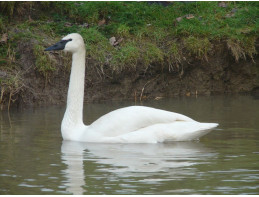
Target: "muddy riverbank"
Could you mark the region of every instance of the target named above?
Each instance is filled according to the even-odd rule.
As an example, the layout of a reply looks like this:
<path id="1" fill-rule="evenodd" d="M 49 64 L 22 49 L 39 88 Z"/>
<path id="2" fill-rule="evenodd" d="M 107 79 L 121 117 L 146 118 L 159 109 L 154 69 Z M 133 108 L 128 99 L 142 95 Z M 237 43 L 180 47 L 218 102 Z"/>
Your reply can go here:
<path id="1" fill-rule="evenodd" d="M 181 62 L 178 67 L 174 66 L 169 70 L 169 66 L 165 64 L 161 65 L 152 64 L 147 68 L 142 66 L 140 61 L 135 69 L 127 70 L 117 73 L 105 68 L 105 66 L 101 72 L 90 57 L 87 57 L 86 66 L 85 91 L 85 102 L 97 102 L 103 100 L 115 100 L 128 99 L 133 100 L 156 99 L 161 99 L 166 97 L 189 96 L 209 95 L 250 93 L 256 90 L 259 86 L 259 74 L 257 62 L 258 62 L 258 55 L 253 59 L 239 60 L 238 63 L 223 44 L 221 50 L 215 50 L 214 54 L 209 56 L 207 60 L 202 60 L 188 55 L 186 51 L 183 55 L 186 60 Z M 20 64 L 19 77 L 22 79 L 21 84 L 21 90 L 17 93 L 12 95 L 11 105 L 15 105 L 48 104 L 56 104 L 65 103 L 69 79 L 71 58 L 69 54 L 55 52 L 50 54 L 51 59 L 55 62 L 55 70 L 46 76 L 41 73 L 37 70 L 35 65 L 36 58 L 33 52 L 33 45 L 31 40 L 26 43 L 20 43 L 18 48 L 20 53 L 19 66 Z M 7 94 L 3 103 L 7 106 L 10 95 Z M 214 45 L 219 49 L 220 44 Z"/>

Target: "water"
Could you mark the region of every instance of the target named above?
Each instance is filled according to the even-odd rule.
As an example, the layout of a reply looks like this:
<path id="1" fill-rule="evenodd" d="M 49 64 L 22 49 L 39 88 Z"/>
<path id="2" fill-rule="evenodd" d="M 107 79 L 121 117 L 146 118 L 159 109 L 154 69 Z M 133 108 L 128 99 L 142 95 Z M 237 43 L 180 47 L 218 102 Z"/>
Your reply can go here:
<path id="1" fill-rule="evenodd" d="M 60 124 L 65 108 L 61 106 L 34 108 L 23 110 L 12 109 L 9 116 L 7 112 L 0 112 L 0 194 L 259 194 L 259 101 L 247 96 L 240 96 L 236 97 L 217 97 L 174 99 L 168 99 L 145 102 L 144 105 L 177 112 L 184 114 L 202 122 L 216 122 L 220 124 L 218 128 L 200 139 L 200 141 L 188 142 L 175 142 L 156 144 L 103 144 L 68 142 L 62 142 L 60 131 Z M 114 109 L 134 104 L 129 102 L 111 102 L 99 104 L 89 104 L 85 105 L 84 115 L 85 123 L 89 124 L 102 115 Z"/>

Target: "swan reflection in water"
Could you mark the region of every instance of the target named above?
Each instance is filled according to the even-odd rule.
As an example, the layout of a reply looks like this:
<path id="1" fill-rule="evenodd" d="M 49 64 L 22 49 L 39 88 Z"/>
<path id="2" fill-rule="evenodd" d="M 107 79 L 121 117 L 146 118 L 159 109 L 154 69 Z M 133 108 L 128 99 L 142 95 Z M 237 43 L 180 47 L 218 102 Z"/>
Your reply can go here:
<path id="1" fill-rule="evenodd" d="M 205 147 L 200 143 L 196 142 L 176 142 L 152 144 L 107 144 L 87 143 L 68 141 L 63 141 L 61 149 L 62 153 L 62 161 L 67 165 L 67 169 L 63 171 L 67 180 L 65 183 L 68 193 L 79 194 L 83 194 L 84 190 L 83 186 L 88 185 L 85 182 L 85 176 L 90 176 L 94 177 L 94 175 L 84 174 L 84 161 L 93 161 L 98 166 L 99 163 L 98 171 L 113 173 L 118 177 L 122 178 L 125 177 L 141 177 L 147 181 L 149 176 L 160 174 L 162 173 L 167 180 L 172 180 L 181 179 L 191 174 L 195 173 L 195 168 L 188 167 L 191 166 L 201 164 L 208 163 L 209 158 L 214 157 L 216 153 Z M 161 182 L 161 179 L 156 180 Z"/>

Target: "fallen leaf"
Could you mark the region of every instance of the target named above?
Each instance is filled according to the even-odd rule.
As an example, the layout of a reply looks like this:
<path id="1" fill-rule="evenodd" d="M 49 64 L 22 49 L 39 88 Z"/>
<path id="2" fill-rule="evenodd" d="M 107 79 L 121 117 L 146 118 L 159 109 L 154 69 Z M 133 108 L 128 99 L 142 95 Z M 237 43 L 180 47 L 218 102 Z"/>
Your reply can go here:
<path id="1" fill-rule="evenodd" d="M 98 26 L 101 26 L 105 24 L 107 22 L 105 21 L 107 20 L 103 19 L 98 22 Z"/>
<path id="2" fill-rule="evenodd" d="M 178 21 L 179 23 L 182 19 L 182 17 L 179 17 L 175 19 Z"/>
<path id="3" fill-rule="evenodd" d="M 155 100 L 159 100 L 164 98 L 163 97 L 155 97 Z"/>
<path id="4" fill-rule="evenodd" d="M 113 47 L 116 41 L 116 38 L 115 37 L 111 37 L 109 40 L 110 43 Z"/>
<path id="5" fill-rule="evenodd" d="M 228 5 L 223 1 L 218 4 L 219 7 L 224 7 L 225 9 Z"/>
<path id="6" fill-rule="evenodd" d="M 71 23 L 67 22 L 63 25 L 66 27 L 71 27 L 73 25 Z"/>
<path id="7" fill-rule="evenodd" d="M 178 22 L 182 21 L 183 18 L 185 18 L 189 20 L 190 19 L 194 18 L 196 17 L 192 14 L 187 14 L 189 15 L 185 15 L 181 17 L 176 18 L 177 23 Z"/>
<path id="8" fill-rule="evenodd" d="M 120 38 L 117 42 L 118 44 L 122 42 L 123 40 L 123 38 Z"/>
<path id="9" fill-rule="evenodd" d="M 8 38 L 8 34 L 6 33 L 4 33 L 1 38 L 0 43 L 7 43 Z"/>
<path id="10" fill-rule="evenodd" d="M 85 28 L 88 28 L 89 26 L 89 24 L 87 23 L 85 23 L 83 24 L 78 26 Z"/>
<path id="11" fill-rule="evenodd" d="M 83 5 L 83 3 L 76 3 L 73 5 L 79 6 Z"/>
<path id="12" fill-rule="evenodd" d="M 118 40 L 117 41 L 115 37 L 111 37 L 109 40 L 109 41 L 112 46 L 116 46 L 123 41 L 123 38 L 121 38 Z"/>
<path id="13" fill-rule="evenodd" d="M 187 20 L 188 19 L 191 19 L 195 17 L 193 14 L 189 14 L 185 16 Z"/>
<path id="14" fill-rule="evenodd" d="M 239 10 L 237 8 L 233 8 L 231 11 L 231 13 L 235 13 Z"/>
<path id="15" fill-rule="evenodd" d="M 225 16 L 226 18 L 230 18 L 236 15 L 234 14 L 236 13 L 229 13 L 231 14 L 226 14 Z"/>

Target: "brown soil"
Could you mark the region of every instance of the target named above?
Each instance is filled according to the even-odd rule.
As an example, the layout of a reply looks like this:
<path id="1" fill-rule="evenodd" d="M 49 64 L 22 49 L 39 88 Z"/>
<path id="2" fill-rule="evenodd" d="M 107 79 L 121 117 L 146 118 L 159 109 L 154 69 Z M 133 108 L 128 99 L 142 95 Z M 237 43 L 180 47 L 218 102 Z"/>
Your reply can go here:
<path id="1" fill-rule="evenodd" d="M 111 73 L 104 71 L 108 75 L 99 74 L 96 67 L 91 66 L 91 58 L 87 58 L 85 86 L 85 102 L 94 102 L 104 100 L 131 99 L 131 100 L 158 99 L 166 97 L 202 95 L 248 93 L 259 90 L 259 66 L 254 62 L 258 62 L 258 55 L 253 59 L 240 60 L 237 63 L 226 47 L 218 45 L 221 50 L 218 50 L 206 60 L 200 60 L 196 58 L 190 58 L 182 63 L 179 68 L 175 68 L 170 72 L 166 66 L 152 65 L 147 69 L 142 69 L 140 64 L 135 71 L 124 71 L 120 73 Z M 22 71 L 22 75 L 24 86 L 23 90 L 14 96 L 15 102 L 11 105 L 23 106 L 33 104 L 56 104 L 65 103 L 69 79 L 69 70 L 64 66 L 64 60 L 60 58 L 59 53 L 55 54 L 57 65 L 56 70 L 46 78 L 35 69 L 35 58 L 33 54 L 33 40 L 26 43 L 20 43 L 18 48 L 21 55 L 19 62 Z"/>

